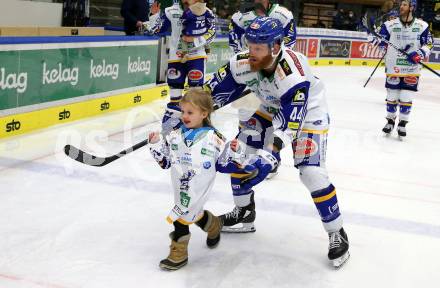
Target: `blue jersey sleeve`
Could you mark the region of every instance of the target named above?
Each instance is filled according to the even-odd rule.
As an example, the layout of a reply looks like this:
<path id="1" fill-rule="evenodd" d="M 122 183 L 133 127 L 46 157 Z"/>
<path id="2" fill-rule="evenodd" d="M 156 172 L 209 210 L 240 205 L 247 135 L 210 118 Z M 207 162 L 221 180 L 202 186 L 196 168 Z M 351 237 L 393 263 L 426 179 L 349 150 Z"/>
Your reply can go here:
<path id="1" fill-rule="evenodd" d="M 234 53 L 237 53 L 241 51 L 242 45 L 241 41 L 242 37 L 245 32 L 246 31 L 242 28 L 232 20 L 229 26 L 229 45 L 231 49 L 232 49 Z"/>
<path id="2" fill-rule="evenodd" d="M 304 118 L 307 112 L 307 103 L 309 94 L 310 82 L 305 81 L 296 85 L 287 91 L 281 98 L 281 103 L 279 112 L 274 116 L 273 121 L 273 125 L 276 130 L 278 129 L 283 131 L 289 129 L 292 133 L 295 139 L 297 133 L 301 128 Z"/>
<path id="3" fill-rule="evenodd" d="M 285 35 L 284 39 L 284 43 L 287 47 L 291 48 L 295 45 L 297 36 L 296 27 L 294 19 L 292 19 L 284 29 L 284 35 Z"/>
<path id="4" fill-rule="evenodd" d="M 165 13 L 162 13 L 161 15 L 155 22 L 151 28 L 151 30 L 154 34 L 158 34 L 166 32 L 171 28 L 171 23 Z"/>
<path id="5" fill-rule="evenodd" d="M 213 76 L 209 81 L 204 84 L 204 88 L 211 93 L 214 102 L 217 107 L 222 107 L 238 99 L 246 88 L 246 84 L 240 84 L 236 82 L 231 72 L 230 67 L 230 61 L 229 63 L 219 68 L 219 69 Z"/>

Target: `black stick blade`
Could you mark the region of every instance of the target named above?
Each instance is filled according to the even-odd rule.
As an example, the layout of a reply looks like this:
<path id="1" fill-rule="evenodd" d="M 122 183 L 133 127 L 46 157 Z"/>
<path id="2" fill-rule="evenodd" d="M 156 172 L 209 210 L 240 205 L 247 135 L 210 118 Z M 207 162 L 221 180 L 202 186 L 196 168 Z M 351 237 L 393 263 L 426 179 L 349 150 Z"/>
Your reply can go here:
<path id="1" fill-rule="evenodd" d="M 77 161 L 87 165 L 99 167 L 106 165 L 112 161 L 109 162 L 105 157 L 100 157 L 92 155 L 77 148 L 71 145 L 67 145 L 64 147 L 64 151 L 67 156 Z"/>

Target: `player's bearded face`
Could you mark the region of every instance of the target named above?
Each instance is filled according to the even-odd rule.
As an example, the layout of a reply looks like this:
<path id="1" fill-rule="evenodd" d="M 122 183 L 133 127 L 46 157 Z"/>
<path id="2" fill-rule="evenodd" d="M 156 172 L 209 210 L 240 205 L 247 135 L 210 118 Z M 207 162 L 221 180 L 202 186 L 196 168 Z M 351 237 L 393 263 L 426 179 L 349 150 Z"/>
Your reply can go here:
<path id="1" fill-rule="evenodd" d="M 408 16 L 408 15 L 410 11 L 410 7 L 408 2 L 406 1 L 402 1 L 400 5 L 400 15 L 401 17 L 405 17 Z"/>
<path id="2" fill-rule="evenodd" d="M 260 44 L 248 43 L 249 51 L 249 62 L 251 70 L 255 72 L 266 68 L 272 63 L 273 59 L 271 52 L 267 44 Z"/>

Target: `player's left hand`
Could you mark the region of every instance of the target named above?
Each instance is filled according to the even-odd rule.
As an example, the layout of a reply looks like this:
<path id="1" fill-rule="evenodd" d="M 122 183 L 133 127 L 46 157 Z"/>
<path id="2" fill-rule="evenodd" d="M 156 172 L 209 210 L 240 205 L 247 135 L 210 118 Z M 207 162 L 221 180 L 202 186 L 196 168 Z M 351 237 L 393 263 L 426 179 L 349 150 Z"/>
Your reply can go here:
<path id="1" fill-rule="evenodd" d="M 276 159 L 272 154 L 266 151 L 262 151 L 252 162 L 245 166 L 244 171 L 251 174 L 250 178 L 245 178 L 242 184 L 241 183 L 241 188 L 246 191 L 250 190 L 254 186 L 262 182 L 277 164 L 278 161 Z"/>
<path id="2" fill-rule="evenodd" d="M 409 62 L 413 64 L 417 64 L 421 62 L 421 61 L 424 57 L 424 56 L 421 50 L 416 50 L 418 51 L 414 51 L 408 54 L 407 58 Z"/>

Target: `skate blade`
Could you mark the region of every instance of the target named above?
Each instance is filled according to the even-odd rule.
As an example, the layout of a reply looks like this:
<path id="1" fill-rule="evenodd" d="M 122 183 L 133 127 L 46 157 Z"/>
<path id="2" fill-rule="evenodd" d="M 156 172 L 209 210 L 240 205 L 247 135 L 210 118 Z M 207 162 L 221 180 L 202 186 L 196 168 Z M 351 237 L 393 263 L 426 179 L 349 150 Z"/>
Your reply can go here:
<path id="1" fill-rule="evenodd" d="M 221 232 L 228 233 L 251 233 L 256 231 L 254 224 L 252 223 L 239 223 L 239 224 L 232 226 L 223 226 Z"/>
<path id="2" fill-rule="evenodd" d="M 279 172 L 274 172 L 276 173 L 270 173 L 266 176 L 266 180 L 269 180 L 275 177 L 278 173 Z"/>
<path id="3" fill-rule="evenodd" d="M 349 251 L 348 250 L 345 254 L 340 257 L 333 260 L 331 260 L 334 268 L 337 269 L 341 268 L 347 261 L 349 259 L 350 255 Z"/>

